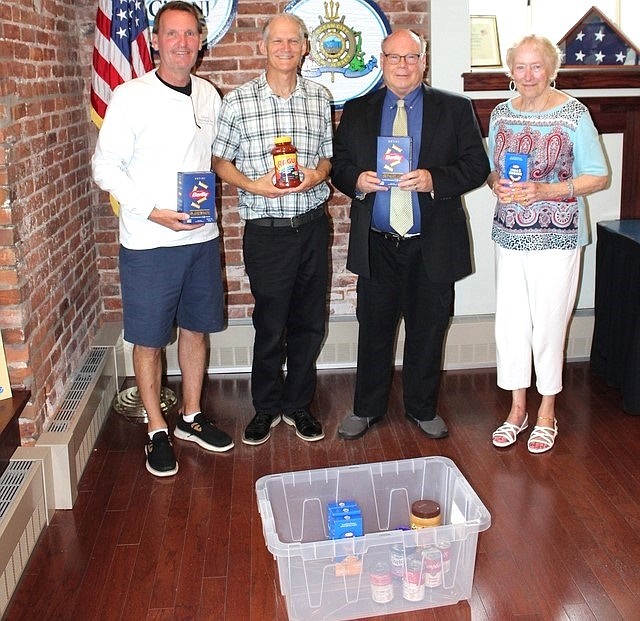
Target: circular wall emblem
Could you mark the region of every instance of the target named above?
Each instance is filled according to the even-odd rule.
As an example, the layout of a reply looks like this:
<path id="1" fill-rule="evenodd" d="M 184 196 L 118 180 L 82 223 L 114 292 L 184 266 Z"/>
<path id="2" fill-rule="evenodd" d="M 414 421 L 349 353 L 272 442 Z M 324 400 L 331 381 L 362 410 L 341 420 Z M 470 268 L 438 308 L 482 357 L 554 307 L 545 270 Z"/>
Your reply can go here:
<path id="1" fill-rule="evenodd" d="M 376 3 L 371 0 L 292 0 L 283 11 L 299 16 L 309 28 L 310 50 L 301 69 L 302 76 L 323 84 L 332 93 L 335 106 L 340 107 L 348 100 L 363 95 L 377 87 L 382 82 L 382 72 L 378 62 L 382 41 L 391 31 L 390 24 Z"/>
<path id="2" fill-rule="evenodd" d="M 198 7 L 204 16 L 206 26 L 204 34 L 206 44 L 209 48 L 222 38 L 229 28 L 235 18 L 237 11 L 237 0 L 195 0 L 191 3 Z M 145 4 L 149 21 L 150 29 L 152 29 L 156 13 L 162 5 L 166 4 L 169 0 L 145 0 Z"/>

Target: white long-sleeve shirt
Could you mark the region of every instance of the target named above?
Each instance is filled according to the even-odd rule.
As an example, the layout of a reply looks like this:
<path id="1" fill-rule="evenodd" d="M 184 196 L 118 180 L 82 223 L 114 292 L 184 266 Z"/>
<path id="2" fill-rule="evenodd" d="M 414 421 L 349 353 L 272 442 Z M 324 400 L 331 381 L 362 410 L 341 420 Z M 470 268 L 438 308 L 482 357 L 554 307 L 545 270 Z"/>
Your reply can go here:
<path id="1" fill-rule="evenodd" d="M 174 231 L 147 219 L 153 208 L 177 210 L 177 172 L 209 171 L 211 167 L 211 148 L 214 140 L 221 99 L 213 85 L 201 78 L 192 75 L 192 93 L 190 97 L 168 87 L 160 81 L 153 70 L 139 78 L 126 82 L 115 89 L 101 128 L 92 162 L 93 178 L 99 187 L 109 192 L 120 203 L 119 218 L 120 243 L 127 248 L 137 250 L 199 243 L 215 238 L 219 234 L 217 224 L 209 224 L 192 231 Z"/>

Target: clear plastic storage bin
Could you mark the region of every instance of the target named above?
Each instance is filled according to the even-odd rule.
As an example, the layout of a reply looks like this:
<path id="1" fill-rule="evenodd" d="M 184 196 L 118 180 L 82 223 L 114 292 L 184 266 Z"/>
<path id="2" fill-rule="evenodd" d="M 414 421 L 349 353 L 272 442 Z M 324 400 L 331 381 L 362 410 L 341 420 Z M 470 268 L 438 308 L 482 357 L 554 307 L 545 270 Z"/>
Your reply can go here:
<path id="1" fill-rule="evenodd" d="M 290 621 L 327 620 L 343 620 L 410 611 L 454 604 L 471 596 L 478 533 L 490 527 L 490 514 L 454 463 L 446 457 L 421 458 L 267 475 L 256 481 L 257 500 L 267 547 L 276 559 L 281 591 L 286 600 L 288 614 Z M 328 539 L 327 507 L 330 502 L 355 501 L 361 510 L 364 536 L 335 540 Z M 418 530 L 408 530 L 411 504 L 418 499 L 433 499 L 441 505 L 442 525 Z M 391 588 L 381 573 L 381 568 L 387 568 L 391 576 Z"/>

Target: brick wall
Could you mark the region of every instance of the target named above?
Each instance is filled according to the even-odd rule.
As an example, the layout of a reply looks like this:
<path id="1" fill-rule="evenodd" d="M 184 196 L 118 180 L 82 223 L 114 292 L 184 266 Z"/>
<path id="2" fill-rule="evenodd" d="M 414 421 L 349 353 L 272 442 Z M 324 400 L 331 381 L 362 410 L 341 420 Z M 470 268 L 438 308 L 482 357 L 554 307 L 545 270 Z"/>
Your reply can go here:
<path id="1" fill-rule="evenodd" d="M 3 0 L 0 6 L 0 317 L 12 386 L 32 390 L 31 401 L 21 420 L 22 443 L 28 443 L 38 436 L 47 417 L 55 411 L 64 390 L 101 322 L 122 319 L 117 261 L 117 223 L 106 196 L 91 183 L 90 162 L 97 132 L 88 115 L 88 98 L 96 0 Z M 213 82 L 223 94 L 259 74 L 265 65 L 256 48 L 263 20 L 286 7 L 286 2 L 249 2 L 238 0 L 238 16 L 227 33 L 211 50 L 207 50 L 197 73 Z M 241 256 L 241 226 L 236 209 L 236 190 L 223 185 L 221 221 L 230 318 L 245 318 L 251 315 L 252 302 Z M 329 202 L 333 229 L 331 256 L 332 280 L 329 311 L 336 316 L 355 313 L 355 279 L 345 268 L 348 231 L 348 202 L 336 191 Z M 410 27 L 427 34 L 428 1 L 393 1 L 379 3 L 393 27 Z"/>
<path id="2" fill-rule="evenodd" d="M 86 29 L 91 2 L 68 0 L 4 0 L 0 5 L 0 229 L 0 317 L 12 387 L 31 390 L 31 400 L 21 420 L 22 443 L 28 443 L 38 436 L 47 417 L 52 413 L 99 323 L 101 311 L 93 218 L 95 195 L 90 179 L 90 128 L 87 122 L 87 90 L 92 29 Z"/>

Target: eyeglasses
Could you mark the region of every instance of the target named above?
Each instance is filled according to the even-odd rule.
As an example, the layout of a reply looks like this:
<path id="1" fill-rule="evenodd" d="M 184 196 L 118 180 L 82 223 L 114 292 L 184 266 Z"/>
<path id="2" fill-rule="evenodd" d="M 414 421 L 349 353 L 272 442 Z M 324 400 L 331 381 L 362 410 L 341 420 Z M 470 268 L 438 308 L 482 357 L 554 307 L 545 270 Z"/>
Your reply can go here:
<path id="1" fill-rule="evenodd" d="M 389 54 L 382 52 L 382 53 L 385 58 L 389 63 L 394 65 L 399 64 L 402 59 L 404 59 L 407 65 L 413 65 L 417 64 L 419 59 L 421 58 L 423 54 L 408 54 L 404 55 L 394 54 Z"/>

